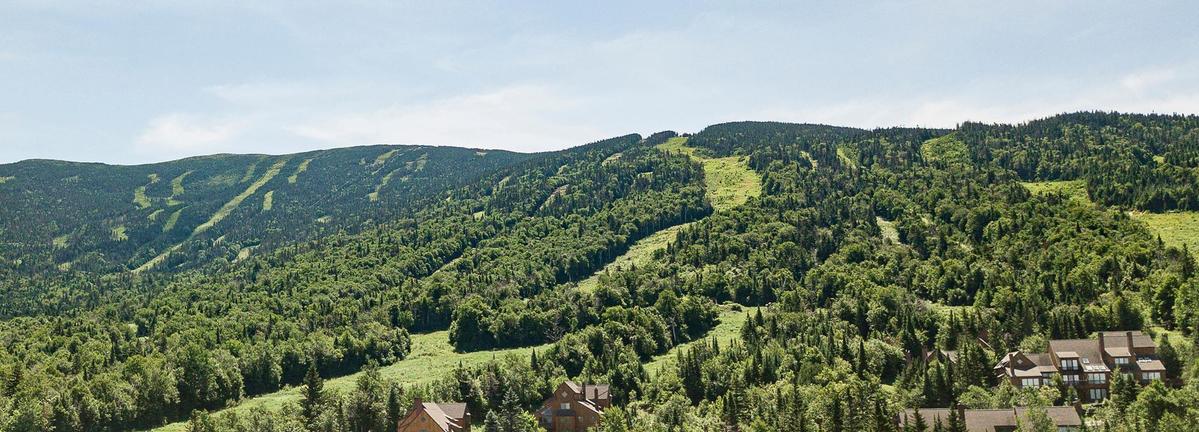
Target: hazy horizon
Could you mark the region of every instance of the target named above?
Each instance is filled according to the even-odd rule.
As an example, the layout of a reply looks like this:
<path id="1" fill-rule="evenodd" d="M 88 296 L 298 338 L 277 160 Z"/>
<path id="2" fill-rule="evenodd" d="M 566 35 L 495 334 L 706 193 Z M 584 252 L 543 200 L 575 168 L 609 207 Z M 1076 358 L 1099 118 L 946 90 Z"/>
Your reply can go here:
<path id="1" fill-rule="evenodd" d="M 851 5 L 829 2 L 768 6 L 720 2 L 606 3 L 581 6 L 546 2 L 521 3 L 440 2 L 435 5 L 353 2 L 349 4 L 208 2 L 202 5 L 101 2 L 17 2 L 0 7 L 0 164 L 29 159 L 52 159 L 129 165 L 220 153 L 287 153 L 384 143 L 485 148 L 528 152 L 556 150 L 622 134 L 674 130 L 691 133 L 709 124 L 742 120 L 767 120 L 869 128 L 898 126 L 951 127 L 963 121 L 1014 123 L 1066 112 L 1093 110 L 1145 113 L 1199 113 L 1199 32 L 1192 31 L 1199 9 L 1179 0 L 1142 3 L 1104 2 L 873 2 Z"/>

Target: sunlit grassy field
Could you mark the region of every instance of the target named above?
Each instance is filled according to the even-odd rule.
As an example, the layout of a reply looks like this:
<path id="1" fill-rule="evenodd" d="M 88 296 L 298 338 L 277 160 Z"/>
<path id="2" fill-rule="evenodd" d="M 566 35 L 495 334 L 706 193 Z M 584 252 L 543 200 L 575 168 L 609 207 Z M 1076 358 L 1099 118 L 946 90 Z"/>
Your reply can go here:
<path id="1" fill-rule="evenodd" d="M 1193 254 L 1199 253 L 1199 212 L 1175 212 L 1163 213 L 1131 212 L 1130 217 L 1146 224 L 1151 232 L 1161 237 L 1162 241 L 1169 246 L 1181 247 L 1185 245 Z"/>
<path id="2" fill-rule="evenodd" d="M 734 156 L 719 158 L 708 157 L 696 148 L 686 146 L 687 137 L 675 137 L 657 147 L 665 151 L 685 153 L 703 164 L 708 197 L 714 209 L 718 211 L 735 207 L 745 203 L 749 198 L 761 196 L 762 188 L 760 176 L 748 166 L 748 158 L 744 156 Z"/>
<path id="3" fill-rule="evenodd" d="M 1074 199 L 1085 203 L 1092 204 L 1084 184 L 1083 180 L 1066 180 L 1064 181 L 1022 182 L 1021 184 L 1033 194 L 1040 194 L 1061 193 Z"/>
<path id="4" fill-rule="evenodd" d="M 503 350 L 460 353 L 455 352 L 449 342 L 447 331 L 412 335 L 412 349 L 409 357 L 399 362 L 379 369 L 382 376 L 407 387 L 425 385 L 447 376 L 460 364 L 467 366 L 482 364 L 492 359 L 511 354 L 522 356 L 530 356 L 533 349 L 544 350 L 549 345 Z M 293 387 L 276 392 L 247 399 L 238 405 L 218 412 L 235 412 L 239 414 L 248 413 L 252 408 L 259 407 L 273 411 L 291 403 L 298 403 L 300 399 L 300 387 Z M 351 375 L 326 380 L 325 389 L 345 393 L 352 391 L 361 372 Z M 185 431 L 187 422 L 177 422 L 154 430 L 156 431 Z"/>
<path id="5" fill-rule="evenodd" d="M 724 305 L 719 317 L 720 323 L 708 333 L 702 340 L 711 341 L 714 337 L 723 346 L 741 338 L 741 330 L 748 318 L 759 309 L 755 307 L 741 307 L 734 305 Z M 676 355 L 680 350 L 684 350 L 699 341 L 694 341 L 687 343 L 681 344 L 664 354 L 656 357 L 645 365 L 647 371 L 652 375 L 659 373 L 664 367 L 677 363 Z"/>
<path id="6" fill-rule="evenodd" d="M 659 231 L 634 243 L 627 252 L 605 266 L 590 277 L 578 283 L 579 289 L 587 291 L 594 289 L 598 284 L 600 275 L 610 272 L 642 265 L 650 261 L 656 251 L 665 249 L 670 242 L 674 241 L 675 237 L 679 231 L 691 223 L 673 226 Z"/>

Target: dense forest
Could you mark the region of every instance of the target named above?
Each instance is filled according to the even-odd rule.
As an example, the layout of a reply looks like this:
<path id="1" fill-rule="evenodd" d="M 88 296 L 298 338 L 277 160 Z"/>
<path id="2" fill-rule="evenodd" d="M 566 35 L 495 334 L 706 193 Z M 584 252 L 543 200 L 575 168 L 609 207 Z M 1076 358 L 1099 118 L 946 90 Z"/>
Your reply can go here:
<path id="1" fill-rule="evenodd" d="M 119 177 L 107 167 L 0 166 L 0 193 L 24 195 L 21 205 L 4 210 L 6 251 L 0 273 L 0 431 L 138 431 L 185 419 L 191 431 L 390 431 L 415 398 L 466 402 L 484 431 L 535 431 L 534 410 L 563 378 L 612 384 L 614 407 L 605 411 L 602 431 L 813 430 L 901 430 L 894 419 L 902 409 L 958 406 L 986 408 L 1074 405 L 1080 398 L 1067 384 L 1020 390 L 995 377 L 991 368 L 1007 351 L 1043 348 L 1049 339 L 1084 338 L 1103 330 L 1142 330 L 1153 335 L 1169 378 L 1148 385 L 1114 381 L 1110 400 L 1082 407 L 1087 424 L 1100 431 L 1191 430 L 1199 421 L 1199 330 L 1199 278 L 1191 251 L 1167 246 L 1127 212 L 1198 209 L 1199 117 L 1077 112 L 1018 125 L 964 124 L 953 130 L 896 128 L 871 130 L 787 123 L 745 122 L 715 125 L 683 138 L 672 132 L 619 137 L 558 152 L 527 155 L 431 148 L 372 148 L 320 165 L 317 156 L 233 157 L 224 167 L 142 167 L 120 175 L 122 198 L 65 204 L 64 196 L 97 195 L 60 184 L 65 176 Z M 213 189 L 203 214 L 213 214 L 248 190 L 259 201 L 252 213 L 244 202 L 218 223 L 178 218 L 193 233 L 182 237 L 137 236 L 154 225 L 128 222 L 199 198 L 170 195 L 172 178 L 206 178 L 236 172 L 249 183 Z M 460 365 L 422 386 L 383 377 L 379 368 L 406 361 L 415 335 L 442 330 L 457 352 L 537 346 L 528 356 L 499 356 L 480 365 Z M 761 194 L 732 209 L 714 210 L 707 193 L 714 186 L 700 160 L 662 146 L 679 141 L 705 157 L 742 157 L 761 183 Z M 578 285 L 654 232 L 675 226 L 679 232 L 642 264 L 601 271 L 593 288 Z M 300 402 L 235 414 L 219 410 L 291 385 L 302 389 Z M 1029 191 L 1022 181 L 1082 180 L 1090 201 Z M 745 320 L 734 340 L 707 337 L 730 311 Z M 322 390 L 324 380 L 360 371 L 352 392 Z M 320 187 L 301 195 L 286 189 L 291 172 Z M 133 271 L 169 244 L 181 245 L 151 269 Z M 369 168 L 386 176 L 349 180 L 341 170 Z M 925 352 L 956 350 L 955 363 L 926 360 Z M 115 246 L 113 223 L 126 225 L 127 246 Z M 237 252 L 257 242 L 270 245 L 239 257 Z M 645 364 L 665 356 L 671 361 L 652 371 Z M 262 209 L 267 189 L 274 191 L 273 209 Z M 55 246 L 55 239 L 69 230 L 72 242 Z M 374 190 L 375 181 L 405 188 Z"/>

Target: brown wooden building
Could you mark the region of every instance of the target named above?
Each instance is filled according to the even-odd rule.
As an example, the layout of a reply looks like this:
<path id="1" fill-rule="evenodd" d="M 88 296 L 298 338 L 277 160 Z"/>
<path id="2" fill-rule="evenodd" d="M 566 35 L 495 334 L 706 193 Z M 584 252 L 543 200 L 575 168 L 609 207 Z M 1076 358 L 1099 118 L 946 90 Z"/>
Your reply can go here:
<path id="1" fill-rule="evenodd" d="M 608 385 L 579 384 L 569 380 L 560 385 L 546 401 L 538 412 L 538 418 L 542 426 L 553 432 L 581 432 L 599 424 L 604 410 L 611 406 L 611 399 Z"/>
<path id="2" fill-rule="evenodd" d="M 1150 337 L 1139 331 L 1100 332 L 1097 339 L 1050 340 L 1048 353 L 1028 353 L 1017 351 L 1006 354 L 994 368 L 997 377 L 1008 380 L 1018 388 L 1048 385 L 1055 374 L 1060 374 L 1064 383 L 1076 388 L 1082 401 L 1096 402 L 1107 398 L 1113 371 L 1118 370 L 1135 378 L 1138 382 L 1145 383 L 1163 378 L 1165 367 L 1156 355 L 1156 346 Z"/>
<path id="3" fill-rule="evenodd" d="M 422 402 L 419 398 L 414 401 L 412 410 L 397 424 L 397 432 L 471 432 L 471 415 L 465 403 L 440 403 Z"/>
<path id="4" fill-rule="evenodd" d="M 1002 409 L 966 409 L 959 406 L 957 415 L 968 432 L 1015 432 L 1020 421 L 1028 422 L 1028 409 L 1019 407 Z M 1046 412 L 1059 431 L 1080 431 L 1083 423 L 1076 407 L 1047 407 Z M 950 408 L 931 408 L 918 410 L 920 415 L 930 430 L 938 423 L 943 429 L 949 426 Z M 898 425 L 902 428 L 915 421 L 915 410 L 908 409 L 901 413 L 898 420 Z"/>

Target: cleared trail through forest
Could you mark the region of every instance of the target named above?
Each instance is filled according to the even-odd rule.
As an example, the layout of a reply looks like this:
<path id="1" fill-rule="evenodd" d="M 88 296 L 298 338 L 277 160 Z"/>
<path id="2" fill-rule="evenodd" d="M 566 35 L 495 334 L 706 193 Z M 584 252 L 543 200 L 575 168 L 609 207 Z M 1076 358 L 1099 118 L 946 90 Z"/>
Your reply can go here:
<path id="1" fill-rule="evenodd" d="M 447 376 L 460 364 L 469 367 L 508 355 L 529 356 L 533 350 L 545 350 L 550 344 L 531 347 L 465 353 L 455 352 L 449 341 L 447 330 L 429 333 L 412 335 L 412 351 L 406 359 L 378 369 L 382 376 L 406 387 L 426 385 Z M 761 194 L 762 188 L 759 175 L 748 166 L 748 159 L 743 156 L 716 158 L 708 157 L 696 148 L 686 147 L 686 137 L 677 137 L 657 146 L 664 151 L 684 153 L 703 165 L 708 199 L 716 212 L 734 208 Z M 660 230 L 636 242 L 623 254 L 579 284 L 580 289 L 593 289 L 598 283 L 600 275 L 633 265 L 642 265 L 653 259 L 654 252 L 667 247 L 680 230 L 696 222 L 688 222 Z M 300 386 L 295 386 L 275 392 L 247 398 L 235 406 L 213 412 L 213 414 L 234 413 L 246 415 L 256 408 L 275 411 L 286 405 L 300 402 Z M 717 339 L 723 344 L 737 338 L 748 314 L 756 309 L 724 304 L 719 317 L 720 323 L 701 340 Z M 325 380 L 325 389 L 338 391 L 344 394 L 353 390 L 357 379 L 363 372 Z M 647 363 L 647 369 L 655 373 L 674 361 L 675 353 L 691 345 L 694 341 L 678 346 Z M 180 421 L 153 430 L 159 432 L 181 432 L 186 430 L 187 421 Z"/>
<path id="2" fill-rule="evenodd" d="M 675 137 L 656 147 L 664 151 L 685 154 L 703 165 L 705 176 L 706 194 L 715 211 L 727 210 L 742 205 L 750 199 L 761 195 L 762 188 L 760 176 L 748 166 L 748 158 L 744 156 L 735 156 L 719 158 L 706 157 L 699 149 L 686 146 L 687 137 Z M 598 284 L 601 275 L 644 264 L 650 261 L 656 251 L 664 249 L 675 240 L 677 233 L 696 222 L 689 222 L 665 228 L 637 241 L 623 254 L 578 284 L 579 288 L 586 291 L 594 289 Z"/>

